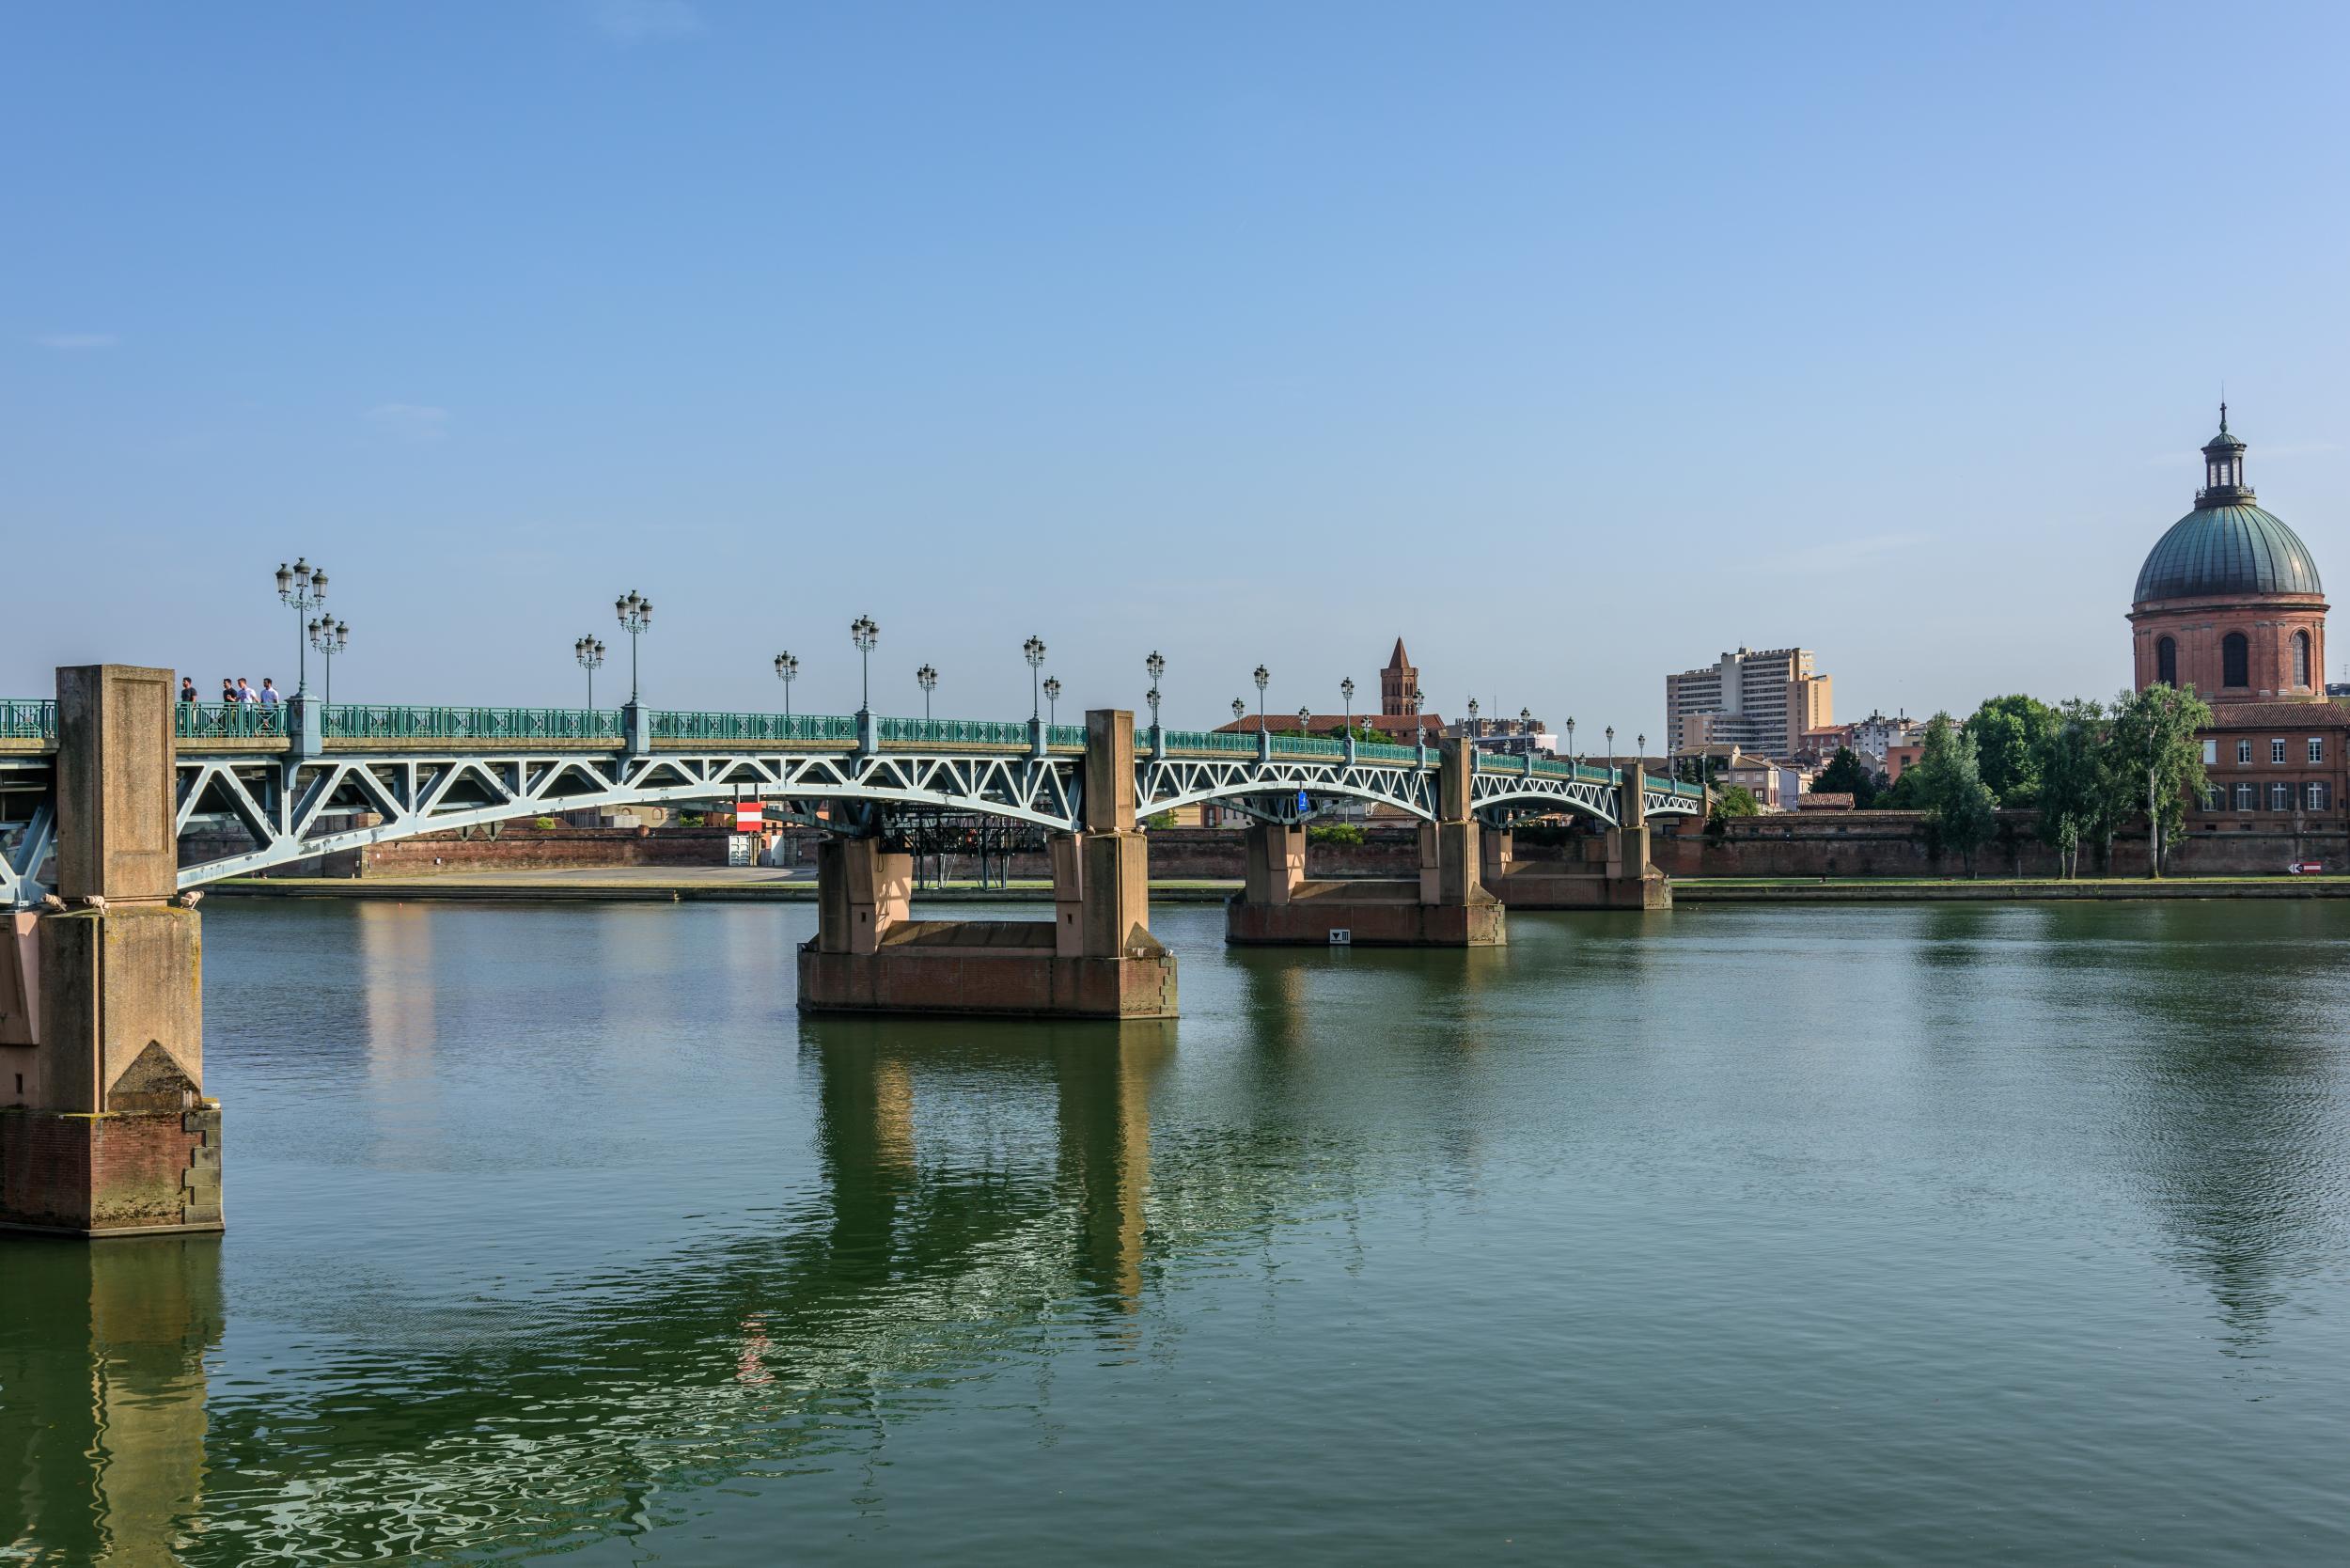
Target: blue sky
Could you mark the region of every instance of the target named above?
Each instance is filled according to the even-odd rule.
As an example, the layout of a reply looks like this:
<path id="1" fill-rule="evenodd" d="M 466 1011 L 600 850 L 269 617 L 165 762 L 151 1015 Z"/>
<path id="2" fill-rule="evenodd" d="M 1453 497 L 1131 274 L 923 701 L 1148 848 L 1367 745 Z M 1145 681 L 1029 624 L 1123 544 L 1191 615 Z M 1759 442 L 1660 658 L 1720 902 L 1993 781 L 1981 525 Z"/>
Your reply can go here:
<path id="1" fill-rule="evenodd" d="M 632 587 L 660 605 L 645 651 L 647 698 L 663 706 L 776 708 L 775 651 L 802 655 L 795 708 L 854 707 L 854 616 L 877 618 L 876 707 L 918 712 L 911 670 L 936 664 L 942 714 L 1025 714 L 1024 636 L 1042 634 L 1073 708 L 1140 702 L 1143 653 L 1165 651 L 1169 723 L 1215 721 L 1262 660 L 1276 710 L 1334 709 L 1342 674 L 1366 688 L 1400 632 L 1446 714 L 1468 695 L 1626 733 L 1661 729 L 1662 676 L 1740 644 L 1816 649 L 1841 715 L 1967 706 L 1999 691 L 2107 694 L 2128 679 L 2126 604 L 2138 560 L 2190 500 L 2223 379 L 2262 497 L 2350 583 L 2350 350 L 2348 11 L 2341 8 L 1684 8 L 1316 5 L 792 7 L 711 0 L 516 0 L 501 5 L 12 7 L 1 19 L 0 693 L 44 693 L 53 665 L 111 659 L 290 682 L 293 619 L 269 591 L 281 557 L 323 560 L 353 633 L 338 699 L 533 703 L 579 700 L 570 645 Z"/>

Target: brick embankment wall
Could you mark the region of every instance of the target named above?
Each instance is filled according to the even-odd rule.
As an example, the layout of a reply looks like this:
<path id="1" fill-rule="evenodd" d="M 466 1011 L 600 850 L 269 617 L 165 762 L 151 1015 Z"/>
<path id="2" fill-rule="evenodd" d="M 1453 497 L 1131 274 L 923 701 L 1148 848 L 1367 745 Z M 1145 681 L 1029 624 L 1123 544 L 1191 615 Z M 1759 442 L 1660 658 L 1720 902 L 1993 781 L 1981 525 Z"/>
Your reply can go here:
<path id="1" fill-rule="evenodd" d="M 1965 869 L 1955 857 L 1931 855 L 1924 816 L 1912 812 L 1860 811 L 1767 815 L 1730 822 L 1716 835 L 1688 821 L 1652 836 L 1652 860 L 1670 875 L 1689 877 L 1887 876 L 1933 877 L 1958 874 Z M 2280 874 L 2291 861 L 2319 859 L 2332 869 L 2350 869 L 2350 834 L 2340 822 L 2295 826 L 2290 820 L 2219 819 L 2214 827 L 2191 817 L 2189 830 L 2175 844 L 2166 869 L 2177 875 Z M 1977 874 L 2046 878 L 2060 874 L 2057 851 L 2040 840 L 2035 811 L 2000 811 L 1998 836 L 1975 855 Z M 2143 875 L 2147 868 L 2148 836 L 2141 827 L 2116 835 L 2108 872 L 2122 876 Z M 2083 874 L 2098 870 L 2096 846 L 2084 844 L 2078 867 Z"/>
<path id="2" fill-rule="evenodd" d="M 537 828 L 526 820 L 501 823 L 494 837 L 486 828 L 425 835 L 327 855 L 252 874 L 278 877 L 347 877 L 366 875 L 407 875 L 437 871 L 661 866 L 725 866 L 730 830 L 723 828 Z M 204 837 L 182 840 L 180 864 L 197 863 L 244 852 L 252 846 L 243 838 Z"/>

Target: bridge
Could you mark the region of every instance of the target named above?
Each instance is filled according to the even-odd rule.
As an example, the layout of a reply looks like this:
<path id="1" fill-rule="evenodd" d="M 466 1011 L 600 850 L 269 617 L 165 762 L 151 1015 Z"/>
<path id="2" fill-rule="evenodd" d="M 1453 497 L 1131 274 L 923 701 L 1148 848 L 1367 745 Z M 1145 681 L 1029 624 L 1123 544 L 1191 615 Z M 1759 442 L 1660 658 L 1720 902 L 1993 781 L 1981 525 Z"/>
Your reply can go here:
<path id="1" fill-rule="evenodd" d="M 1026 722 L 647 710 L 639 726 L 632 711 L 384 705 L 313 706 L 297 698 L 282 707 L 174 703 L 174 833 L 241 828 L 252 848 L 178 868 L 179 890 L 377 842 L 578 809 L 730 799 L 772 802 L 785 817 L 814 822 L 811 807 L 846 802 L 839 830 L 864 836 L 886 831 L 893 808 L 996 815 L 1058 833 L 1079 832 L 1083 818 L 1088 729 Z M 1261 733 L 1198 732 L 1152 728 L 1136 732 L 1133 765 L 1136 811 L 1144 819 L 1214 801 L 1261 821 L 1303 824 L 1347 800 L 1370 803 L 1423 822 L 1438 820 L 1442 748 Z M 0 699 L 0 907 L 33 908 L 52 890 L 39 872 L 55 849 L 57 703 L 46 699 Z M 1533 816 L 1572 815 L 1614 827 L 1628 770 L 1528 756 L 1498 760 L 1469 752 L 1470 810 L 1490 829 Z M 1646 815 L 1697 812 L 1704 803 L 1698 786 L 1643 776 L 1637 783 Z"/>
<path id="2" fill-rule="evenodd" d="M 1176 1016 L 1175 960 L 1148 930 L 1148 820 L 1212 801 L 1247 817 L 1247 877 L 1226 915 L 1230 942 L 1464 947 L 1501 943 L 1506 906 L 1661 908 L 1670 896 L 1647 856 L 1647 817 L 1703 812 L 1702 789 L 1621 767 L 1525 756 L 1496 761 L 1459 739 L 1437 745 L 1135 728 L 1131 712 L 1096 709 L 1078 726 L 838 715 L 318 704 L 299 694 L 280 707 L 180 703 L 167 670 L 100 665 L 59 669 L 56 698 L 0 702 L 0 1224 L 90 1234 L 218 1229 L 220 1110 L 201 1094 L 200 946 L 195 902 L 205 884 L 368 844 L 528 816 L 648 803 L 757 800 L 766 819 L 819 824 L 818 933 L 798 950 L 800 1006 L 810 1011 L 1165 1019 Z M 913 920 L 903 820 L 945 810 L 1029 823 L 1051 835 L 1055 909 L 1051 921 Z M 1420 824 L 1418 878 L 1314 883 L 1305 876 L 1305 824 L 1344 802 L 1366 802 Z M 1511 829 L 1524 819 L 1565 816 L 1597 824 L 1583 863 L 1538 874 L 1511 866 Z M 182 864 L 224 828 L 242 829 L 245 847 Z"/>

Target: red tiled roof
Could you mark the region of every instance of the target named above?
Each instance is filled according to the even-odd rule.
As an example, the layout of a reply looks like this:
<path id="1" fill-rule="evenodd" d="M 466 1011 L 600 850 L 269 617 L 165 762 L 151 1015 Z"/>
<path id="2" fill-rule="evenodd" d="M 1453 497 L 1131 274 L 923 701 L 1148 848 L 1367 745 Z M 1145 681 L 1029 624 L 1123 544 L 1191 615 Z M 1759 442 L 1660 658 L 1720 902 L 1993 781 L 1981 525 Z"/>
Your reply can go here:
<path id="1" fill-rule="evenodd" d="M 2214 703 L 2212 730 L 2342 729 L 2350 727 L 2350 711 L 2342 703 L 2321 699 L 2298 701 L 2265 701 Z"/>

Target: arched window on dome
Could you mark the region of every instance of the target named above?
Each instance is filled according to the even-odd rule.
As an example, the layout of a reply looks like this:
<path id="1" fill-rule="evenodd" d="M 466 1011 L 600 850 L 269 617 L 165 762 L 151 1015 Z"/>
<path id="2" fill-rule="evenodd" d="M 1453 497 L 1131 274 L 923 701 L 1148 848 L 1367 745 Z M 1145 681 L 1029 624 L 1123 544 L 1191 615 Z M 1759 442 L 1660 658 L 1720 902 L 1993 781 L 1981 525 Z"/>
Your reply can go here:
<path id="1" fill-rule="evenodd" d="M 2243 633 L 2229 633 L 2223 640 L 2223 686 L 2229 688 L 2248 688 L 2248 641 Z"/>
<path id="2" fill-rule="evenodd" d="M 2294 679 L 2296 688 L 2307 689 L 2311 683 L 2311 651 L 2310 635 L 2305 631 L 2295 632 L 2293 639 Z"/>
<path id="3" fill-rule="evenodd" d="M 2158 682 L 2175 687 L 2178 683 L 2177 673 L 2177 645 L 2172 637 L 2166 635 L 2158 639 L 2156 650 L 2157 666 L 2156 678 Z"/>

